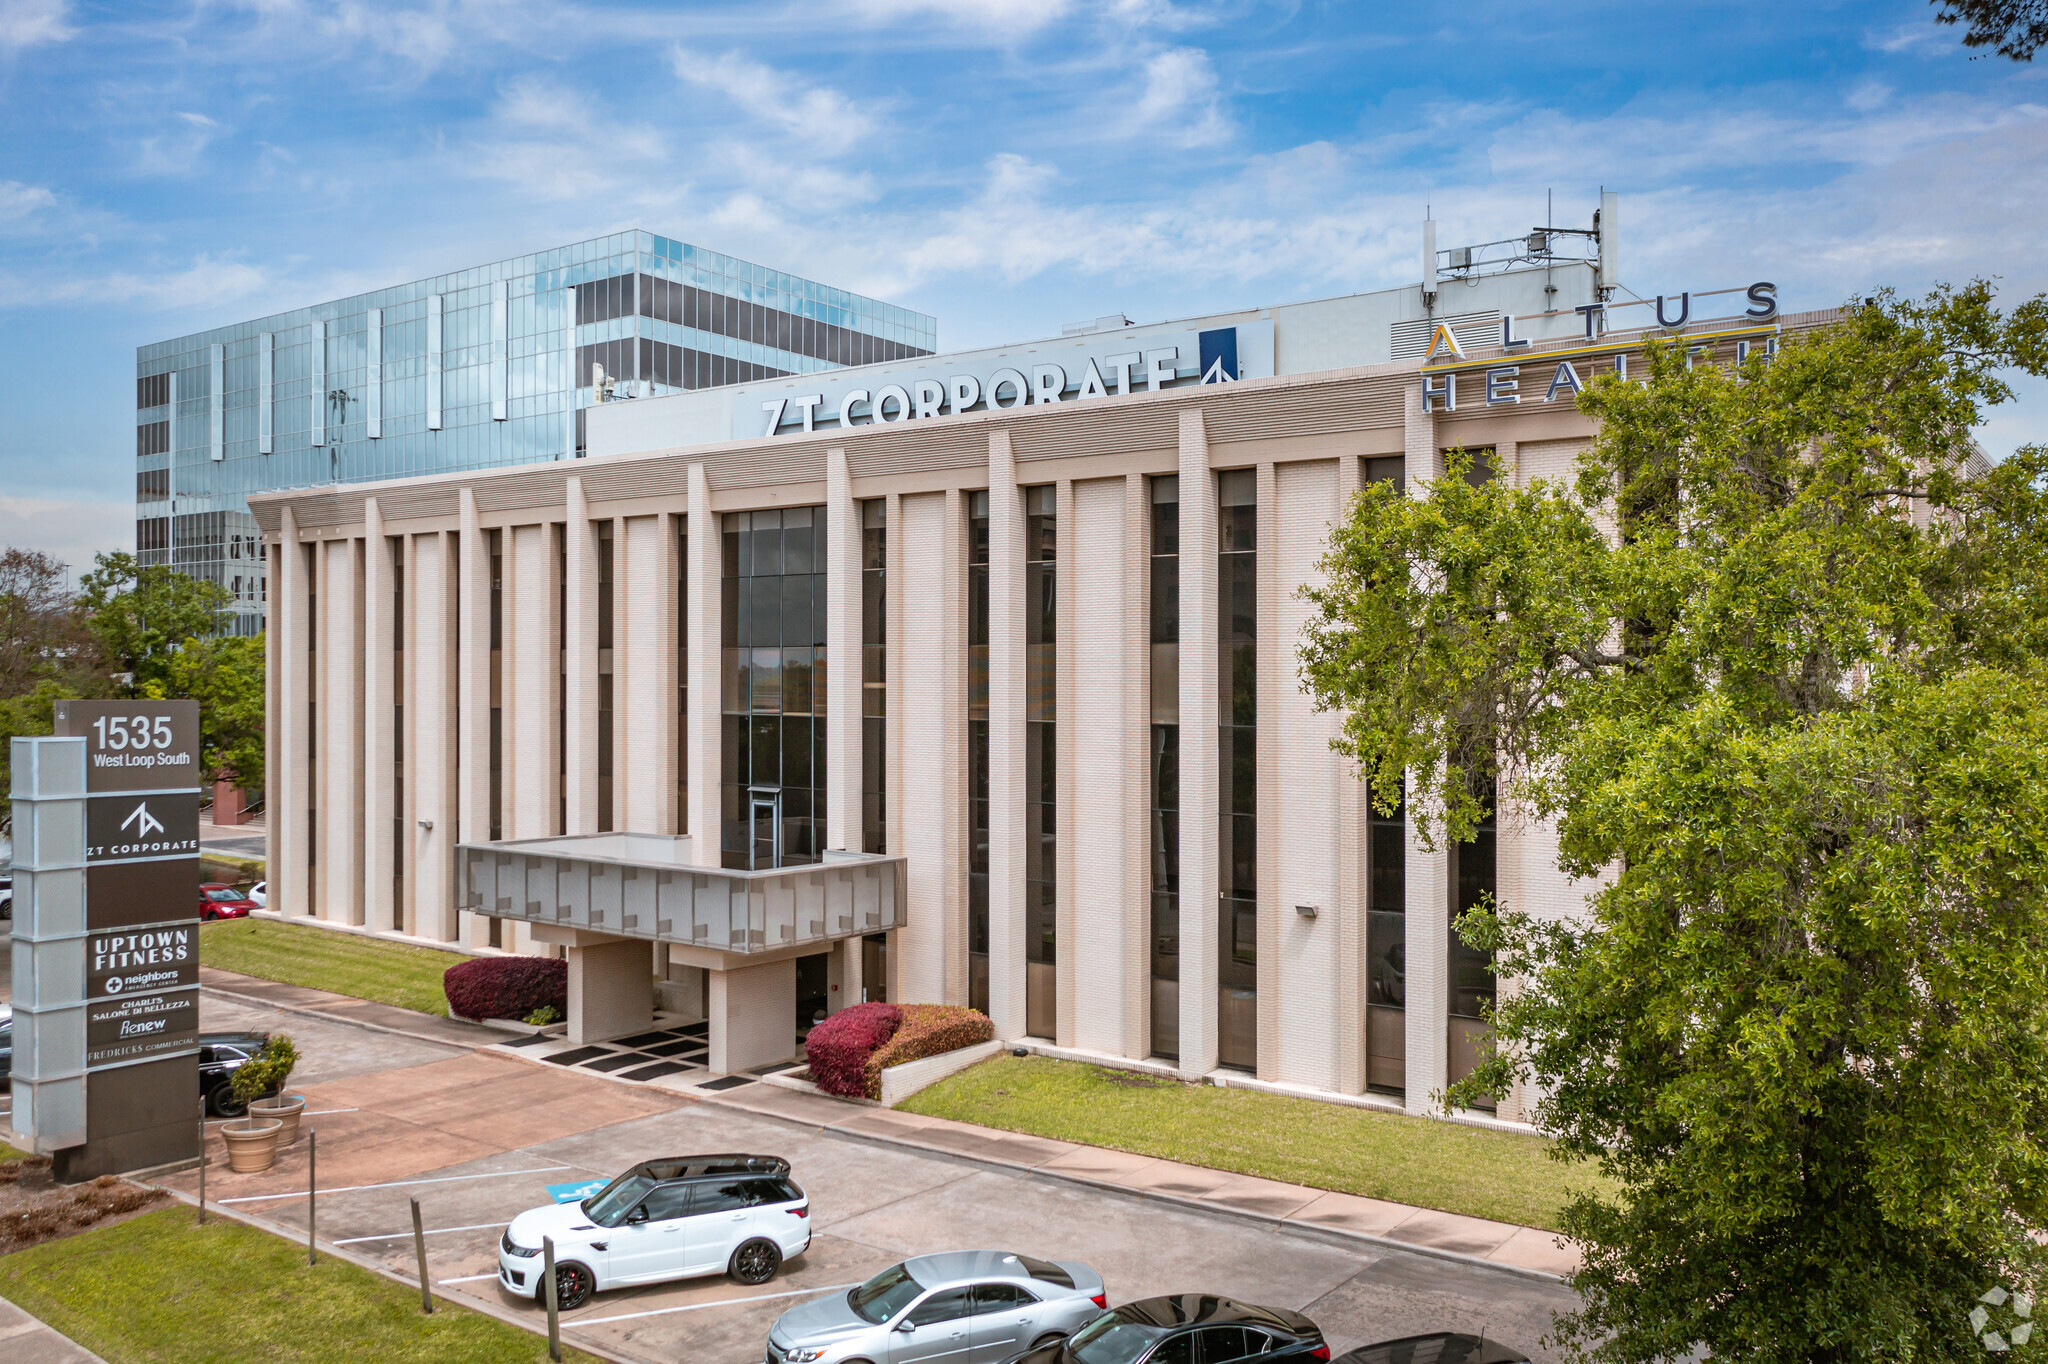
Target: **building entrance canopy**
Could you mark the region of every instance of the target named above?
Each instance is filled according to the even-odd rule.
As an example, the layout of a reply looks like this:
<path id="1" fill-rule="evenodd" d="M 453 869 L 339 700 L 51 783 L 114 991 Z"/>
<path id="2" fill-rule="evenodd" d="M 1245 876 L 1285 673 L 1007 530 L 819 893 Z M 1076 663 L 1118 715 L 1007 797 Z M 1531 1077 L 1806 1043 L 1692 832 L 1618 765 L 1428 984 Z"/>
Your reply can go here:
<path id="1" fill-rule="evenodd" d="M 744 955 L 773 953 L 809 943 L 822 944 L 899 927 L 905 922 L 905 858 L 826 851 L 823 862 L 748 872 L 694 864 L 690 837 L 609 833 L 459 845 L 464 907 L 485 915 Z"/>

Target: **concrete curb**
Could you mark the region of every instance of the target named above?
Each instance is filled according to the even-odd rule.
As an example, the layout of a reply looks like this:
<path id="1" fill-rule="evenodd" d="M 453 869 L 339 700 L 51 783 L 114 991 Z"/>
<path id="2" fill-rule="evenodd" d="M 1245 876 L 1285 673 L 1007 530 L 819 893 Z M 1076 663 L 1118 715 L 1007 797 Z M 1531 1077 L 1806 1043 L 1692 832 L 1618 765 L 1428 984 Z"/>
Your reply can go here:
<path id="1" fill-rule="evenodd" d="M 247 1007 L 274 1010 L 334 1023 L 344 1024 L 390 1035 L 428 1042 L 460 1050 L 464 1044 L 446 1039 L 304 1006 L 274 1001 L 202 984 L 200 988 L 202 994 L 206 994 Z M 498 1039 L 481 1040 L 473 1049 L 496 1044 Z"/>

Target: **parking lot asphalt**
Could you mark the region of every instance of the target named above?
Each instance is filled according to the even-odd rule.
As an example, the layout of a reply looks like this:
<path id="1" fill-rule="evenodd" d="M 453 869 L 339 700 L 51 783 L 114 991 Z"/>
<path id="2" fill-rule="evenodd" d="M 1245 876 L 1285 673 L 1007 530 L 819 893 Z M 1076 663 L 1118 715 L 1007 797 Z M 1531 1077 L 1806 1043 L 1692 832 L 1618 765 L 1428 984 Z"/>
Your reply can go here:
<path id="1" fill-rule="evenodd" d="M 1538 1362 L 1557 1357 L 1540 1346 L 1554 1312 L 1574 1306 L 1574 1295 L 1554 1281 L 1263 1223 L 939 1152 L 914 1149 L 537 1063 L 204 998 L 203 1026 L 284 1029 L 300 1042 L 308 1128 L 319 1132 L 318 1239 L 412 1274 L 409 1197 L 421 1199 L 431 1275 L 442 1292 L 494 1305 L 540 1325 L 541 1309 L 496 1287 L 495 1242 L 512 1215 L 548 1200 L 544 1186 L 609 1176 L 645 1158 L 690 1152 L 749 1151 L 785 1156 L 813 1202 L 814 1244 L 767 1285 L 748 1289 L 722 1276 L 602 1293 L 563 1321 L 569 1336 L 633 1358 L 755 1364 L 774 1317 L 811 1295 L 844 1288 L 903 1257 L 945 1249 L 996 1247 L 1089 1263 L 1104 1274 L 1113 1301 L 1198 1290 L 1304 1311 L 1321 1325 L 1334 1349 L 1425 1330 L 1469 1330 L 1525 1347 Z M 208 1196 L 302 1234 L 306 1216 L 304 1140 L 261 1176 L 227 1175 L 215 1144 Z M 166 1181 L 188 1191 L 197 1181 L 189 1171 Z"/>

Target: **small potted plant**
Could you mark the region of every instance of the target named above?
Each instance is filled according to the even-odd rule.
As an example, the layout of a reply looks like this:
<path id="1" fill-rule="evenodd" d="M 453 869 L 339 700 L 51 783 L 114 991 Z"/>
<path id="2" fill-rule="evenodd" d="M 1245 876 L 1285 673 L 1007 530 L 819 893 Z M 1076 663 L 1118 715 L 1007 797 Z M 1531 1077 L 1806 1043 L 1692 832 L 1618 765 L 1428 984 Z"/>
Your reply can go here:
<path id="1" fill-rule="evenodd" d="M 293 1144 L 299 1134 L 299 1120 L 307 1102 L 303 1094 L 287 1094 L 282 1091 L 299 1059 L 295 1046 L 289 1036 L 281 1033 L 270 1036 L 262 1048 L 234 1071 L 231 1084 L 235 1097 L 247 1105 L 248 1124 L 274 1120 L 280 1126 L 271 1148 Z"/>

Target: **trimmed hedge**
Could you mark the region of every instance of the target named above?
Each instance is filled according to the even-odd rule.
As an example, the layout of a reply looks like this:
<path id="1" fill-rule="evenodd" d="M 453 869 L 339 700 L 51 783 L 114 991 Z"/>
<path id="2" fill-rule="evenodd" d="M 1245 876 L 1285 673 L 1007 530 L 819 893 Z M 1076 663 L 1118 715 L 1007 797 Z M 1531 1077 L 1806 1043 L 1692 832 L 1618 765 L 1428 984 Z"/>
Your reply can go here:
<path id="1" fill-rule="evenodd" d="M 443 988 L 452 1014 L 471 1019 L 521 1019 L 548 1004 L 567 1014 L 567 962 L 559 959 L 525 956 L 474 957 L 449 968 L 443 975 Z"/>
<path id="2" fill-rule="evenodd" d="M 804 1048 L 812 1078 L 824 1092 L 845 1097 L 859 1097 L 866 1093 L 865 1069 L 874 1050 L 888 1043 L 902 1021 L 903 1011 L 895 1005 L 881 1002 L 868 1002 L 845 1008 L 811 1029 L 805 1037 Z"/>
<path id="3" fill-rule="evenodd" d="M 902 1020 L 894 1035 L 867 1057 L 864 1075 L 866 1097 L 879 1100 L 881 1096 L 881 1072 L 888 1067 L 993 1040 L 995 1035 L 992 1021 L 983 1013 L 961 1006 L 910 1004 L 901 1007 Z"/>

